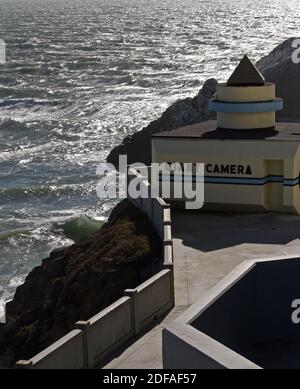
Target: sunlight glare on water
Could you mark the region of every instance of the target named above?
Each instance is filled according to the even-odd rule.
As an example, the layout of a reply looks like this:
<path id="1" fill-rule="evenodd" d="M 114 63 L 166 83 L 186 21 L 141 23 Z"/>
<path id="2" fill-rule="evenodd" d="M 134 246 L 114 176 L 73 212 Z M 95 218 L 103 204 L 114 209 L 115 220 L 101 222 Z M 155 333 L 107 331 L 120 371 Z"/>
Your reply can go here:
<path id="1" fill-rule="evenodd" d="M 162 113 L 172 102 L 185 97 L 195 95 L 207 78 L 214 77 L 220 81 L 225 80 L 243 54 L 247 52 L 254 61 L 259 59 L 288 37 L 297 36 L 300 17 L 299 1 L 267 0 L 214 0 L 210 1 L 107 0 L 0 0 L 0 38 L 7 43 L 7 63 L 0 66 L 0 316 L 3 316 L 3 302 L 12 298 L 17 285 L 23 282 L 25 275 L 55 248 L 71 242 L 62 234 L 62 225 L 68 218 L 83 215 L 107 217 L 113 203 L 99 201 L 96 196 L 96 165 L 105 159 L 110 149 L 121 141 L 123 137 L 139 130 Z"/>

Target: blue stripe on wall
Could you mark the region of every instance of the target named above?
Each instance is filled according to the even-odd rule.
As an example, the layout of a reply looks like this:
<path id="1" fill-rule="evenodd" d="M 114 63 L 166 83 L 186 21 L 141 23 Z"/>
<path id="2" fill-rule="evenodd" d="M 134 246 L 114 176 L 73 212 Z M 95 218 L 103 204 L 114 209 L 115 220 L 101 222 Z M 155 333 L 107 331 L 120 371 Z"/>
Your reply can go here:
<path id="1" fill-rule="evenodd" d="M 291 179 L 286 179 L 282 176 L 271 175 L 260 178 L 250 177 L 245 178 L 239 177 L 227 177 L 205 176 L 204 179 L 204 183 L 217 184 L 222 184 L 245 185 L 264 185 L 270 183 L 283 183 L 283 186 L 295 186 L 300 184 L 300 180 L 299 177 Z M 159 181 L 168 181 L 175 182 L 173 181 L 179 182 L 184 179 L 180 176 L 175 176 L 171 174 L 170 177 L 167 175 L 160 175 Z M 203 182 L 203 177 L 190 176 L 186 176 L 185 179 L 188 182 Z"/>
<path id="2" fill-rule="evenodd" d="M 215 100 L 209 101 L 209 110 L 217 112 L 232 113 L 250 113 L 271 112 L 283 109 L 283 100 L 278 97 L 275 101 L 261 102 L 247 102 L 243 103 L 227 102 L 223 102 Z"/>

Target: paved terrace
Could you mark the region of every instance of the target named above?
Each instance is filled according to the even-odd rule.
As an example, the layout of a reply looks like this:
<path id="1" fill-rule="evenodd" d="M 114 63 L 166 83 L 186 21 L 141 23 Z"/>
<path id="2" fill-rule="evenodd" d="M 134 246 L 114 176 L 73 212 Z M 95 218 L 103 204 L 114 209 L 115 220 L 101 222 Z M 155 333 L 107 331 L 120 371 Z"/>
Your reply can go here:
<path id="1" fill-rule="evenodd" d="M 175 307 L 161 322 L 151 330 L 132 343 L 124 350 L 119 352 L 104 368 L 147 368 L 151 369 L 162 368 L 162 329 L 171 322 L 190 305 L 210 289 L 228 273 L 244 260 L 279 255 L 300 254 L 300 216 L 277 214 L 254 214 L 234 215 L 224 214 L 194 213 L 172 210 L 173 225 L 175 280 Z"/>

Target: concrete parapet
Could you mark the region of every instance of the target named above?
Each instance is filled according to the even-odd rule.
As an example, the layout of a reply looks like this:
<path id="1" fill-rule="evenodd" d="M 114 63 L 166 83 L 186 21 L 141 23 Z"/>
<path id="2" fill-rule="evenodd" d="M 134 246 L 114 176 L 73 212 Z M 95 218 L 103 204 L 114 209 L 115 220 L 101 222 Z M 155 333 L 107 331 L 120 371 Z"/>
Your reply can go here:
<path id="1" fill-rule="evenodd" d="M 142 330 L 146 328 L 154 322 L 165 313 L 173 306 L 173 286 L 172 271 L 169 269 L 165 269 L 160 272 L 133 290 L 128 290 L 124 292 L 130 294 L 133 300 L 134 307 L 133 312 L 134 312 L 135 332 L 136 335 Z"/>
<path id="2" fill-rule="evenodd" d="M 81 369 L 86 368 L 84 352 L 85 354 L 84 345 L 84 334 L 80 329 L 75 329 L 29 360 L 24 362 L 24 360 L 17 362 L 16 367 L 21 368 L 48 369 Z"/>
<path id="3" fill-rule="evenodd" d="M 84 331 L 86 343 L 87 358 L 88 368 L 93 368 L 100 364 L 104 359 L 128 340 L 134 336 L 134 329 L 132 317 L 132 302 L 131 298 L 125 296 L 120 299 L 87 321 L 75 323 Z"/>

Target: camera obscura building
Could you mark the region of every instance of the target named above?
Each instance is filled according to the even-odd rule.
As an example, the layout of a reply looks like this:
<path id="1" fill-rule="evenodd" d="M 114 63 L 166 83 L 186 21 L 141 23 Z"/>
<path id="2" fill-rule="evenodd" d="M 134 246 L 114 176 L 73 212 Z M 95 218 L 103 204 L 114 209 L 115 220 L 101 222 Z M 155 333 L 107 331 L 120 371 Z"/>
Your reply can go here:
<path id="1" fill-rule="evenodd" d="M 299 184 L 300 162 L 300 123 L 275 123 L 275 111 L 283 109 L 283 100 L 275 96 L 275 84 L 266 81 L 246 55 L 225 84 L 219 84 L 216 94 L 210 102 L 209 108 L 217 113 L 217 121 L 207 121 L 159 133 L 152 136 L 152 162 L 183 163 L 205 163 L 204 183 L 205 201 L 204 208 L 216 210 L 241 211 L 276 211 L 300 214 L 300 197 Z M 196 180 L 196 174 L 191 179 Z"/>

